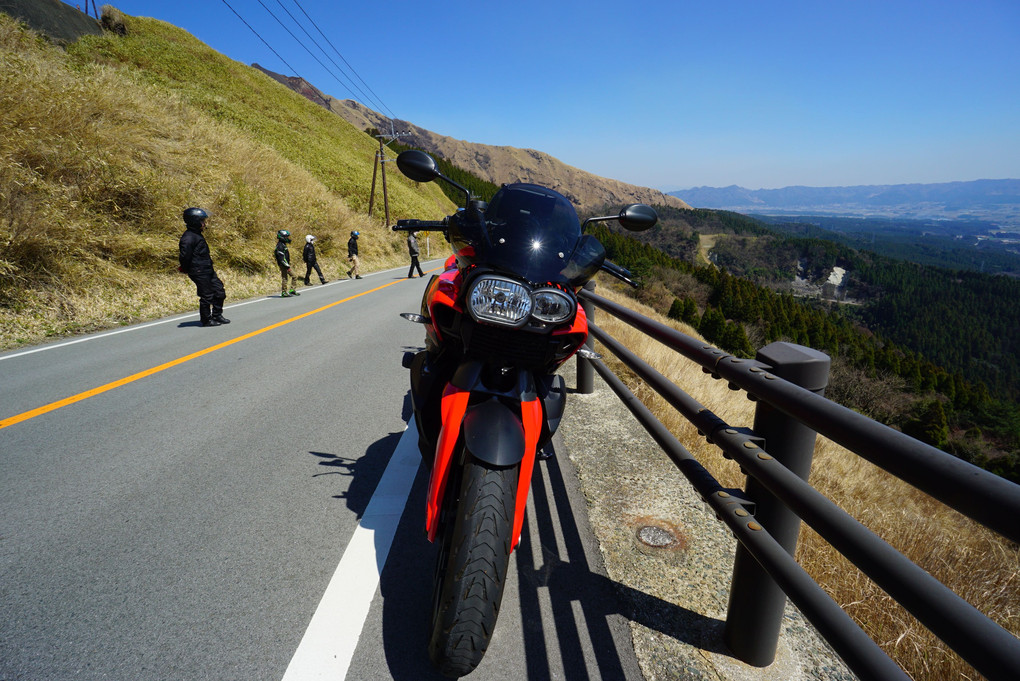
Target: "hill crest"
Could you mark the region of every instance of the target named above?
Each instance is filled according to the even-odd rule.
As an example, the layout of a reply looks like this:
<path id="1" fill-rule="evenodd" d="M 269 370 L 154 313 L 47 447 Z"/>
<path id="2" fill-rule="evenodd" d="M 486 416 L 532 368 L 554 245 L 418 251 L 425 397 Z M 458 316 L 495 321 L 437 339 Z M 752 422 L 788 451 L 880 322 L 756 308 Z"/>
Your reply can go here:
<path id="1" fill-rule="evenodd" d="M 410 133 L 401 139 L 402 144 L 418 147 L 442 157 L 460 168 L 497 185 L 507 182 L 524 181 L 536 183 L 557 190 L 581 208 L 638 202 L 687 209 L 692 207 L 681 199 L 651 188 L 642 187 L 599 176 L 568 165 L 541 151 L 469 142 L 438 134 L 401 119 L 392 119 L 352 100 L 340 100 L 323 93 L 302 78 L 274 73 L 257 64 L 251 65 L 317 104 L 339 115 L 360 130 L 366 131 L 373 128 L 384 131 L 392 129 Z"/>

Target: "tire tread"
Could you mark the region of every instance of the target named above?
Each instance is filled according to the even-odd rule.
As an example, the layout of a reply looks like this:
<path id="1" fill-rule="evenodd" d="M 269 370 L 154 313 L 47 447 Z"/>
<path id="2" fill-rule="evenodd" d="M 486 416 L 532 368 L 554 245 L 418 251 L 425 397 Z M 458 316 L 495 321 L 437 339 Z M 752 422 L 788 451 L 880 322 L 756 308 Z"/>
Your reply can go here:
<path id="1" fill-rule="evenodd" d="M 435 588 L 440 589 L 429 647 L 430 656 L 440 672 L 447 676 L 458 677 L 471 673 L 480 662 L 489 644 L 498 615 L 509 563 L 517 483 L 517 467 L 505 468 L 491 467 L 468 456 L 468 461 L 464 466 L 459 505 L 450 530 L 453 535 L 443 579 Z"/>

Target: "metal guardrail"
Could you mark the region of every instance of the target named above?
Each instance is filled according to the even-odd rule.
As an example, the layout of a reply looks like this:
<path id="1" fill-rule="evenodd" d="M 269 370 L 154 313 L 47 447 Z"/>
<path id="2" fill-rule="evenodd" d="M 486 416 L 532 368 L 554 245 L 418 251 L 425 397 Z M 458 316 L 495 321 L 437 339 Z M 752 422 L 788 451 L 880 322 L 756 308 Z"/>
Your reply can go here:
<path id="1" fill-rule="evenodd" d="M 616 393 L 739 540 L 724 635 L 725 643 L 738 658 L 754 666 L 768 666 L 774 660 L 786 597 L 793 601 L 855 673 L 862 679 L 905 679 L 909 678 L 799 566 L 793 557 L 801 519 L 988 679 L 1010 681 L 1020 678 L 1020 641 L 857 521 L 807 482 L 817 432 L 1014 542 L 1020 542 L 1020 486 L 829 401 L 821 395 L 828 380 L 829 358 L 820 351 L 788 343 L 775 343 L 760 349 L 755 360 L 740 359 L 584 289 L 579 295 L 588 317 L 591 334 L 744 470 L 749 478 L 744 491 L 724 489 L 601 361 L 578 360 L 578 391 L 592 391 L 594 369 Z M 697 363 L 714 377 L 727 380 L 731 388 L 744 390 L 757 405 L 753 429 L 731 427 L 593 323 L 596 306 Z"/>

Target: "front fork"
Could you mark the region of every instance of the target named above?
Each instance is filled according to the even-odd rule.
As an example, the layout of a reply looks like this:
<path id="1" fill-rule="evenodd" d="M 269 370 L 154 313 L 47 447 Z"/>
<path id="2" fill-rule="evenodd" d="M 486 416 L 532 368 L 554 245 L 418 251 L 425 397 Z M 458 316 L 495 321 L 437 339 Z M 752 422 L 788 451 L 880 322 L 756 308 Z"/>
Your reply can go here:
<path id="1" fill-rule="evenodd" d="M 495 389 L 486 384 L 488 367 L 477 361 L 467 361 L 444 372 L 424 351 L 410 360 L 412 395 L 422 455 L 432 468 L 426 503 L 426 529 L 430 541 L 434 541 L 440 529 L 442 504 L 451 467 L 457 464 L 456 455 L 460 448 L 467 449 L 475 458 L 495 466 L 506 467 L 520 464 L 513 528 L 513 549 L 519 541 L 537 451 L 551 440 L 563 413 L 566 390 L 562 377 L 554 375 L 535 376 L 529 371 L 514 368 L 512 375 L 501 374 L 499 383 L 507 388 Z"/>

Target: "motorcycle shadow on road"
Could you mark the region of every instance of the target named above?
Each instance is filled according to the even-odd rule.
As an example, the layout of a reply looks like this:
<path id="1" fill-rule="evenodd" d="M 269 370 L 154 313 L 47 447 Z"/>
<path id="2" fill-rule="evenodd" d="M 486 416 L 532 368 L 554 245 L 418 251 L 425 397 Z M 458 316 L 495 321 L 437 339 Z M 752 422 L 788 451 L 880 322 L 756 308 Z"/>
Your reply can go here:
<path id="1" fill-rule="evenodd" d="M 380 580 L 380 589 L 383 600 L 382 625 L 382 640 L 386 666 L 393 681 L 437 681 L 447 679 L 432 668 L 428 653 L 428 625 L 431 614 L 432 582 L 435 558 L 435 548 L 427 539 L 424 532 L 425 523 L 424 502 L 429 476 L 429 470 L 422 464 L 419 469 L 398 527 L 390 554 Z"/>
<path id="2" fill-rule="evenodd" d="M 382 623 L 371 612 L 360 635 L 354 664 L 347 675 L 348 679 L 391 678 L 398 681 L 439 681 L 447 678 L 434 671 L 427 654 L 427 624 L 431 607 L 431 586 L 435 551 L 424 535 L 424 502 L 428 480 L 428 471 L 425 466 L 419 466 L 391 544 L 385 547 L 377 545 L 377 555 L 386 555 L 379 586 L 382 597 Z M 321 452 L 310 452 L 321 459 L 318 465 L 331 469 L 318 475 L 350 476 L 349 487 L 334 497 L 346 500 L 348 508 L 356 514 L 363 527 L 370 530 L 378 530 L 364 514 L 404 432 L 390 433 L 370 445 L 361 458 L 351 459 Z M 406 423 L 412 416 L 410 390 L 402 404 L 402 415 Z M 389 677 L 379 675 L 380 665 L 388 669 Z M 385 532 L 373 534 L 378 541 Z"/>
<path id="3" fill-rule="evenodd" d="M 515 556 L 519 581 L 520 601 L 526 641 L 527 675 L 529 679 L 555 678 L 544 643 L 553 637 L 558 643 L 566 679 L 588 678 L 582 649 L 590 650 L 602 678 L 642 678 L 634 657 L 628 622 L 635 622 L 677 640 L 710 652 L 730 656 L 720 641 L 724 622 L 616 582 L 605 575 L 597 545 L 587 546 L 578 527 L 588 528 L 587 518 L 578 518 L 568 500 L 567 485 L 557 457 L 536 468 L 532 486 L 532 501 L 537 523 L 537 537 L 531 533 L 527 522 Z M 545 588 L 552 611 L 552 621 L 540 611 L 538 593 Z M 541 566 L 535 563 L 535 555 L 541 555 Z M 532 545 L 537 541 L 541 550 L 536 551 Z M 585 625 L 586 632 L 577 625 L 580 621 Z"/>
<path id="4" fill-rule="evenodd" d="M 359 458 L 348 458 L 332 453 L 311 450 L 310 454 L 320 459 L 318 466 L 328 469 L 313 476 L 338 475 L 351 478 L 345 489 L 333 497 L 346 500 L 348 509 L 361 519 L 389 462 L 390 458 L 403 434 L 402 432 L 391 433 L 370 445 Z M 406 422 L 411 416 L 411 398 L 408 390 L 402 408 L 402 416 Z"/>

